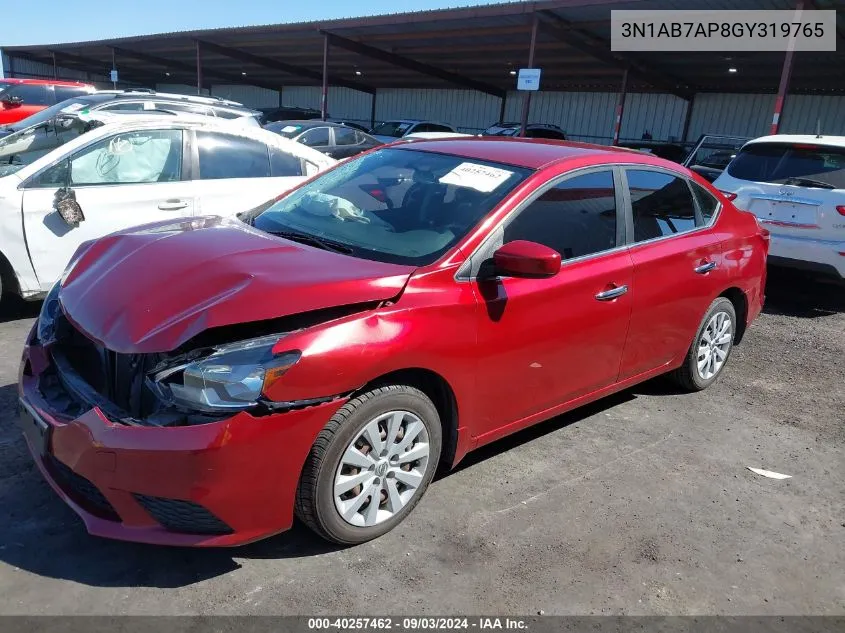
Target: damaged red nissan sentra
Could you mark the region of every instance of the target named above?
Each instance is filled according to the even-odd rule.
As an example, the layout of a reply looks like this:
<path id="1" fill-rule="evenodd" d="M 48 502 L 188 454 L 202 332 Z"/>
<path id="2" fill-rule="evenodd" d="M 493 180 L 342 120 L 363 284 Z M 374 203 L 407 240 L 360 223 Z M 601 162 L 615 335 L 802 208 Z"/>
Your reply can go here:
<path id="1" fill-rule="evenodd" d="M 31 452 L 46 479 L 96 536 L 173 545 L 217 546 L 247 543 L 290 528 L 295 514 L 326 539 L 345 544 L 364 542 L 395 528 L 417 504 L 438 467 L 451 468 L 469 451 L 532 424 L 657 375 L 670 372 L 686 390 L 703 390 L 719 377 L 734 345 L 762 307 L 768 235 L 751 214 L 739 210 L 698 176 L 675 164 L 633 151 L 554 141 L 458 138 L 402 143 L 361 155 L 326 172 L 276 201 L 239 219 L 197 218 L 127 230 L 82 246 L 49 296 L 27 341 L 20 369 L 21 422 Z"/>

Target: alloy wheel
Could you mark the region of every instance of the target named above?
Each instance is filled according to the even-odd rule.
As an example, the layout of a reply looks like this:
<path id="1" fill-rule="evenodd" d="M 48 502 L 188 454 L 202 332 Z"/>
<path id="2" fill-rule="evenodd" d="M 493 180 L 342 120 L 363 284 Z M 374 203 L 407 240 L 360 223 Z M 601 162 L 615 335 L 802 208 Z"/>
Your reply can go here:
<path id="1" fill-rule="evenodd" d="M 703 330 L 698 344 L 697 363 L 697 370 L 700 377 L 705 380 L 709 380 L 719 373 L 725 363 L 733 341 L 733 323 L 729 314 L 723 311 L 719 311 L 712 316 Z"/>
<path id="2" fill-rule="evenodd" d="M 347 447 L 341 459 L 335 475 L 333 492 L 335 507 L 343 520 L 354 526 L 369 527 L 390 519 L 413 499 L 423 482 L 430 454 L 429 436 L 424 424 L 418 416 L 408 411 L 389 411 L 367 422 Z"/>

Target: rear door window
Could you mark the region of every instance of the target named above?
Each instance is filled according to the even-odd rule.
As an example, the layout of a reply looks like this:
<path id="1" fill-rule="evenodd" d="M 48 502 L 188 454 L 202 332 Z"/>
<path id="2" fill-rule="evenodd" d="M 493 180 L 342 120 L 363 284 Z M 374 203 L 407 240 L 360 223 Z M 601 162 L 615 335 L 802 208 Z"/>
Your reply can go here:
<path id="1" fill-rule="evenodd" d="M 679 177 L 660 171 L 629 169 L 626 172 L 630 194 L 634 229 L 634 241 L 641 242 L 690 231 L 696 228 L 696 208 L 692 193 L 685 180 Z"/>
<path id="2" fill-rule="evenodd" d="M 298 140 L 302 143 L 310 147 L 324 147 L 329 145 L 329 127 L 318 127 L 306 131 Z"/>
<path id="3" fill-rule="evenodd" d="M 356 145 L 359 141 L 355 129 L 338 127 L 334 128 L 335 138 L 335 145 L 341 146 L 350 145 Z"/>
<path id="4" fill-rule="evenodd" d="M 748 181 L 822 188 L 827 189 L 845 189 L 845 148 L 832 147 L 812 144 L 778 143 L 755 143 L 745 146 L 727 168 L 727 173 L 734 178 Z"/>
<path id="5" fill-rule="evenodd" d="M 200 180 L 239 178 L 252 178 L 269 177 L 271 173 L 269 151 L 268 146 L 256 140 L 233 135 L 201 131 L 196 132 L 199 162 L 199 176 Z"/>

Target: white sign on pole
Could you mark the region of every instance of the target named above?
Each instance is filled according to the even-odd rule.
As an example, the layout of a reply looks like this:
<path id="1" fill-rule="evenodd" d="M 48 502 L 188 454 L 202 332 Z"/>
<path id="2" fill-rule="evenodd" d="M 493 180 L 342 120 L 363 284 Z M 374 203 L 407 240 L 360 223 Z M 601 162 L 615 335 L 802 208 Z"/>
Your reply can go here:
<path id="1" fill-rule="evenodd" d="M 540 82 L 541 69 L 537 68 L 523 68 L 519 70 L 518 77 L 517 89 L 521 91 L 538 91 Z"/>
<path id="2" fill-rule="evenodd" d="M 112 83 L 117 83 L 118 81 L 118 72 L 116 69 L 112 69 L 110 73 L 110 78 Z"/>

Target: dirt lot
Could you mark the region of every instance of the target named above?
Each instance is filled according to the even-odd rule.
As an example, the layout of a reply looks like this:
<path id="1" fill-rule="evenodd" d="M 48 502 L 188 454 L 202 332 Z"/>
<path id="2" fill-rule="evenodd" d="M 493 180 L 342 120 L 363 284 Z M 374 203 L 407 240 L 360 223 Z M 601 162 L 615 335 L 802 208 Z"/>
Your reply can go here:
<path id="1" fill-rule="evenodd" d="M 299 526 L 287 534 L 237 550 L 193 551 L 110 542 L 86 536 L 81 523 L 40 478 L 14 425 L 15 381 L 20 345 L 38 307 L 14 306 L 0 321 L 0 613 L 130 614 L 316 614 L 500 613 L 523 614 L 806 614 L 845 613 L 845 290 L 778 276 L 771 283 L 767 310 L 750 330 L 720 382 L 704 393 L 682 396 L 658 381 L 523 432 L 470 456 L 458 471 L 436 481 L 404 526 L 373 543 L 346 549 L 330 548 Z M 794 476 L 779 482 L 752 474 L 745 466 L 760 466 Z"/>

